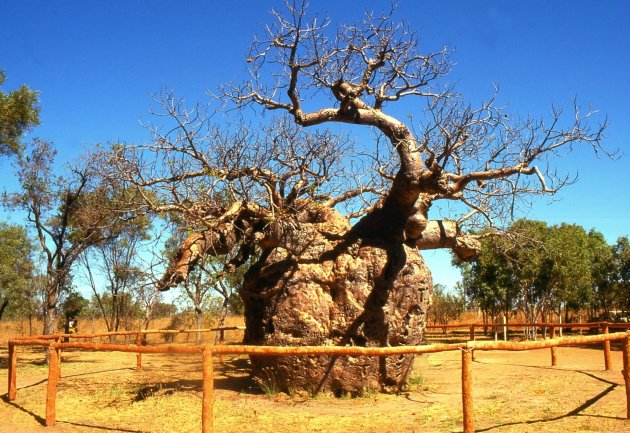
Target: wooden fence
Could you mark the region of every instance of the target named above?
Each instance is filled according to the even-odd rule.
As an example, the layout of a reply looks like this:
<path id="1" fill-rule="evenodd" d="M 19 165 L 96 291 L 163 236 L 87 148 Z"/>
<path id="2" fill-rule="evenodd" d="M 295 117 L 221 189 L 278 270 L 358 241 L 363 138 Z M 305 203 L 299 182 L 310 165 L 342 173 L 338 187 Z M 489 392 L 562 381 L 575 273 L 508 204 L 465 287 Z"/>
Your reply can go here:
<path id="1" fill-rule="evenodd" d="M 535 330 L 546 330 L 551 334 L 559 330 L 562 337 L 562 330 L 576 330 L 581 331 L 595 329 L 601 329 L 604 333 L 606 328 L 610 330 L 615 329 L 619 329 L 626 330 L 630 329 L 630 323 L 591 322 L 583 323 L 509 323 L 492 323 L 486 324 L 480 323 L 458 324 L 442 324 L 426 325 L 425 330 L 441 330 L 445 333 L 449 330 L 464 329 L 470 332 L 469 340 L 475 340 L 476 330 L 480 328 L 487 329 L 493 329 L 497 330 L 502 328 L 504 336 L 504 341 L 507 340 L 507 334 L 509 329 L 520 328 L 531 328 Z"/>
<path id="2" fill-rule="evenodd" d="M 159 353 L 201 355 L 202 359 L 203 382 L 202 389 L 202 433 L 213 433 L 213 405 L 214 399 L 213 356 L 244 354 L 268 356 L 296 356 L 319 355 L 350 356 L 388 356 L 406 354 L 421 354 L 460 350 L 462 354 L 462 391 L 463 429 L 464 433 L 474 433 L 472 366 L 474 350 L 498 350 L 515 351 L 550 348 L 552 352 L 552 366 L 557 362 L 554 352 L 555 347 L 604 343 L 604 352 L 610 351 L 610 341 L 623 341 L 623 368 L 622 372 L 625 384 L 627 408 L 626 417 L 630 419 L 630 331 L 586 336 L 577 336 L 522 342 L 486 341 L 468 341 L 464 343 L 434 344 L 419 346 L 376 347 L 330 346 L 273 347 L 267 346 L 230 345 L 202 345 L 186 346 L 176 345 L 154 346 L 141 346 L 141 333 L 178 332 L 180 331 L 132 331 L 128 333 L 109 333 L 89 335 L 55 335 L 26 338 L 17 338 L 9 340 L 8 384 L 8 400 L 16 399 L 17 351 L 18 346 L 43 346 L 48 348 L 50 356 L 48 373 L 45 426 L 53 426 L 56 421 L 56 396 L 57 386 L 61 378 L 61 350 L 71 348 L 92 351 L 109 351 L 130 352 L 138 354 L 137 370 L 141 368 L 141 353 Z M 113 335 L 136 335 L 136 344 L 130 345 L 78 342 L 60 342 L 64 338 L 75 338 L 82 339 Z M 610 360 L 604 362 L 606 369 L 610 369 Z"/>

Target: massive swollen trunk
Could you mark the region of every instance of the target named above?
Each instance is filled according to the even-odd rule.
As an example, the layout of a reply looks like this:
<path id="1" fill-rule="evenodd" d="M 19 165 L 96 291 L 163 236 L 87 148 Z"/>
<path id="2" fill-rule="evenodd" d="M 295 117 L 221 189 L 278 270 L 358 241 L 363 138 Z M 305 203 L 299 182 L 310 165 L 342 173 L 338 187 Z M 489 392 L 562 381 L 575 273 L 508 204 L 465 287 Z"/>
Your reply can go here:
<path id="1" fill-rule="evenodd" d="M 241 291 L 245 306 L 246 331 L 243 343 L 259 345 L 353 345 L 371 347 L 414 345 L 421 343 L 428 308 L 432 298 L 431 275 L 417 249 L 374 234 L 359 233 L 352 229 L 347 219 L 333 209 L 311 203 L 298 217 L 299 223 L 283 229 L 280 245 L 264 251 L 256 264 L 247 272 Z M 404 387 L 413 363 L 412 354 L 386 357 L 334 357 L 330 356 L 292 357 L 251 357 L 255 377 L 262 382 L 272 382 L 274 387 L 288 392 L 303 390 L 313 393 L 324 390 L 331 391 L 338 395 L 349 393 L 355 395 L 369 390 L 396 391 Z"/>

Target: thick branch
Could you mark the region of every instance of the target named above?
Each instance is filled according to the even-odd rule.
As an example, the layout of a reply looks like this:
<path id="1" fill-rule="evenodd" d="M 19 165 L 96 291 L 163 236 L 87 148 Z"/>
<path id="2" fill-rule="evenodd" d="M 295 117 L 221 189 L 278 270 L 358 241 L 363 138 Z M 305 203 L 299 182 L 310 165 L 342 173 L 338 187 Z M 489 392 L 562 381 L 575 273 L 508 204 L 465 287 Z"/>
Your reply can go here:
<path id="1" fill-rule="evenodd" d="M 466 261 L 471 260 L 477 255 L 481 247 L 479 241 L 473 237 L 465 235 L 459 232 L 459 229 L 455 221 L 441 220 L 428 221 L 425 229 L 420 236 L 415 242 L 416 247 L 421 250 L 443 248 L 449 248 L 462 260 Z"/>
<path id="2" fill-rule="evenodd" d="M 201 233 L 194 233 L 190 234 L 178 249 L 158 285 L 158 289 L 162 291 L 170 289 L 186 279 L 190 270 L 192 270 L 200 258 L 206 255 L 210 255 L 215 256 L 228 254 L 240 239 L 239 232 L 235 230 L 233 224 L 223 224 L 213 230 L 207 230 Z"/>

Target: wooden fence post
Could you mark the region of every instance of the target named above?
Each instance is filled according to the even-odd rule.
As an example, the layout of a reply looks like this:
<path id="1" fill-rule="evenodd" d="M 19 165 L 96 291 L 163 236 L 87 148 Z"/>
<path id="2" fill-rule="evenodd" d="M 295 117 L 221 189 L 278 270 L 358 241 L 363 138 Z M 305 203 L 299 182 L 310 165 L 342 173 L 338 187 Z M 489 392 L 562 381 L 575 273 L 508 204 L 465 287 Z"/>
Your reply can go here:
<path id="1" fill-rule="evenodd" d="M 142 354 L 141 352 L 137 352 L 136 357 L 136 372 L 140 372 L 142 369 Z M 136 346 L 140 347 L 142 345 L 142 341 L 141 332 L 137 332 L 135 342 Z"/>
<path id="2" fill-rule="evenodd" d="M 504 341 L 507 341 L 508 337 L 507 323 L 507 319 L 505 315 L 503 317 L 503 337 Z"/>
<path id="3" fill-rule="evenodd" d="M 58 369 L 59 365 L 58 360 L 58 353 L 53 343 L 49 347 L 49 356 L 50 356 L 47 388 L 46 407 L 46 411 L 45 426 L 54 426 L 56 421 L 56 394 L 59 375 Z"/>
<path id="4" fill-rule="evenodd" d="M 551 365 L 553 366 L 557 366 L 557 347 L 552 347 L 550 348 L 551 354 Z M 555 327 L 551 325 L 551 339 L 555 339 L 556 337 Z"/>
<path id="5" fill-rule="evenodd" d="M 15 345 L 9 342 L 8 347 L 9 352 L 8 355 L 8 400 L 15 400 L 17 391 L 16 382 L 17 356 L 17 349 Z"/>
<path id="6" fill-rule="evenodd" d="M 57 358 L 57 366 L 58 382 L 61 378 L 61 369 L 62 355 L 62 351 L 60 347 L 56 347 L 55 350 L 56 350 Z M 57 343 L 59 343 L 63 340 L 59 336 L 56 340 Z"/>
<path id="7" fill-rule="evenodd" d="M 470 326 L 470 331 L 469 340 L 471 341 L 475 341 L 476 337 L 475 332 L 475 326 L 476 325 L 472 324 Z"/>
<path id="8" fill-rule="evenodd" d="M 603 343 L 604 352 L 605 370 L 611 370 L 612 368 L 611 349 L 611 345 L 610 340 L 608 340 Z M 607 323 L 605 323 L 603 329 L 603 333 L 607 335 L 608 333 L 609 335 L 609 327 Z"/>
<path id="9" fill-rule="evenodd" d="M 472 386 L 472 358 L 473 348 L 462 349 L 462 395 L 463 417 L 463 433 L 474 433 L 474 416 L 473 409 Z"/>
<path id="10" fill-rule="evenodd" d="M 623 368 L 622 373 L 624 378 L 626 395 L 627 411 L 626 415 L 629 420 L 630 418 L 630 332 L 627 332 L 627 336 L 623 341 Z"/>
<path id="11" fill-rule="evenodd" d="M 213 408 L 214 396 L 213 373 L 213 355 L 211 349 L 206 346 L 203 351 L 202 369 L 203 371 L 203 378 L 202 417 L 202 433 L 213 433 Z"/>
<path id="12" fill-rule="evenodd" d="M 225 341 L 224 329 L 221 328 L 219 332 L 219 345 L 223 345 Z M 220 354 L 219 356 L 219 360 L 222 365 L 224 361 L 223 354 Z"/>

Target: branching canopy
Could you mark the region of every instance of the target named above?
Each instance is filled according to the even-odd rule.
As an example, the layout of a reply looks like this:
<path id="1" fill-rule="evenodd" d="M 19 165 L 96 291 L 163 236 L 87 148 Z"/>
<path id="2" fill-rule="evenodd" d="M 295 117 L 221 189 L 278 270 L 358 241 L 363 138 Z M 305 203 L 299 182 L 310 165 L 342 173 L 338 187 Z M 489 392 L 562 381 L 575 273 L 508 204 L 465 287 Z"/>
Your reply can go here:
<path id="1" fill-rule="evenodd" d="M 153 139 L 148 145 L 119 147 L 113 157 L 119 174 L 145 191 L 150 188 L 156 195 L 144 197 L 153 211 L 182 213 L 198 233 L 191 235 L 180 251 L 180 278 L 199 254 L 228 254 L 240 245 L 243 255 L 255 248 L 268 249 L 279 245 L 286 228 L 300 226 L 299 213 L 314 203 L 328 208 L 337 207 L 350 217 L 362 217 L 353 229 L 357 236 L 376 236 L 422 248 L 451 248 L 462 260 L 472 258 L 480 246 L 474 236 L 466 236 L 465 229 L 493 226 L 514 214 L 518 202 L 540 194 L 554 194 L 573 179 L 556 173 L 550 161 L 584 145 L 607 154 L 601 144 L 606 124 L 592 126 L 593 110 L 583 111 L 574 103 L 572 116 L 563 116 L 562 110 L 553 109 L 547 119 L 514 118 L 496 103 L 496 94 L 478 106 L 470 105 L 445 79 L 451 68 L 450 51 L 425 52 L 416 33 L 403 23 L 395 22 L 393 9 L 383 14 L 367 13 L 360 24 L 333 27 L 329 19 L 308 15 L 305 1 L 287 1 L 284 11 L 274 11 L 274 20 L 252 44 L 248 59 L 250 80 L 220 88 L 220 99 L 238 110 L 251 106 L 285 114 L 257 131 L 243 122 L 218 127 L 204 107 L 186 108 L 181 100 L 167 93 L 156 98 L 171 126 L 166 129 L 151 127 Z M 352 141 L 325 128 L 334 124 L 351 124 L 372 129 L 376 138 L 374 146 L 356 146 Z M 450 220 L 429 221 L 429 208 L 439 200 L 458 202 L 462 211 Z M 398 118 L 402 107 L 408 107 L 409 118 Z"/>

